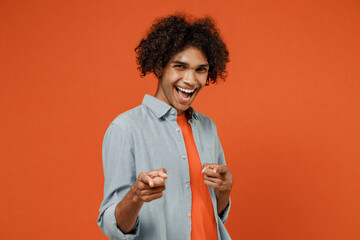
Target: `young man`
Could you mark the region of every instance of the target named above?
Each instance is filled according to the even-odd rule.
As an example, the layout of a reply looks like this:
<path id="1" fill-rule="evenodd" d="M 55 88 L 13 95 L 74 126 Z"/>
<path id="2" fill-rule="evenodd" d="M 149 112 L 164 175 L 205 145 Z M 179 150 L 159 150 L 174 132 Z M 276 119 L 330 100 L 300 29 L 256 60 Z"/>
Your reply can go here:
<path id="1" fill-rule="evenodd" d="M 229 197 L 233 181 L 232 174 L 226 166 L 223 151 L 219 140 L 214 122 L 210 119 L 191 108 L 191 104 L 201 89 L 210 83 L 215 83 L 219 77 L 225 79 L 228 52 L 212 20 L 207 18 L 190 21 L 184 16 L 176 15 L 160 19 L 153 25 L 150 32 L 135 49 L 140 70 L 143 76 L 153 72 L 159 80 L 157 90 L 154 96 L 146 95 L 141 105 L 118 116 L 110 125 L 105 135 L 103 145 L 103 162 L 105 179 L 104 198 L 100 208 L 98 223 L 103 232 L 111 239 L 147 239 L 151 240 L 172 239 L 231 239 L 224 226 L 229 211 L 230 203 Z"/>

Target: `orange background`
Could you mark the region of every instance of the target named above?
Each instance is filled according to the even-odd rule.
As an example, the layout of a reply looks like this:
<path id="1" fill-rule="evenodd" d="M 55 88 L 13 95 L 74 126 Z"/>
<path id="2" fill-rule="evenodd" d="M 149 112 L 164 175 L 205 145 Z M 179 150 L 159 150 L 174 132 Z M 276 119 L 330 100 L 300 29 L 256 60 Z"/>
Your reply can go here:
<path id="1" fill-rule="evenodd" d="M 215 18 L 230 51 L 231 62 L 228 67 L 229 74 L 226 82 L 205 88 L 195 101 L 195 108 L 215 120 L 226 156 L 227 162 L 235 177 L 232 195 L 232 209 L 226 225 L 233 239 L 258 240 L 305 240 L 360 240 L 360 14 L 360 2 L 356 0 L 234 1 L 176 1 L 160 0 L 152 1 L 88 0 L 66 1 L 18 1 L 0 0 L 0 122 L 1 126 L 0 145 L 0 180 L 1 198 L 0 239 L 106 239 L 96 224 L 98 209 L 102 199 L 103 181 L 101 150 L 103 136 L 110 122 L 120 113 L 141 103 L 144 93 L 154 94 L 157 81 L 152 77 L 140 78 L 136 68 L 134 48 L 156 17 L 182 10 L 196 16 L 211 15 Z"/>

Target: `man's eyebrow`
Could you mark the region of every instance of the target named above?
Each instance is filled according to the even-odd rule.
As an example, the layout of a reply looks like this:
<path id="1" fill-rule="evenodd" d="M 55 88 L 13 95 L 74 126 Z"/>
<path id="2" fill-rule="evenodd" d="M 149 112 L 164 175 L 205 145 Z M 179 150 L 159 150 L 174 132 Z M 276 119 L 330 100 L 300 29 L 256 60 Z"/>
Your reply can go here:
<path id="1" fill-rule="evenodd" d="M 186 66 L 190 66 L 189 65 L 188 63 L 176 60 L 175 60 L 170 63 L 173 63 L 178 64 Z M 209 67 L 209 64 L 202 64 L 198 66 L 196 67 Z"/>
<path id="2" fill-rule="evenodd" d="M 170 63 L 178 64 L 186 66 L 190 66 L 189 65 L 188 63 L 176 60 L 175 60 Z"/>
<path id="3" fill-rule="evenodd" d="M 201 64 L 203 65 L 199 65 L 198 67 L 209 67 L 209 64 Z"/>

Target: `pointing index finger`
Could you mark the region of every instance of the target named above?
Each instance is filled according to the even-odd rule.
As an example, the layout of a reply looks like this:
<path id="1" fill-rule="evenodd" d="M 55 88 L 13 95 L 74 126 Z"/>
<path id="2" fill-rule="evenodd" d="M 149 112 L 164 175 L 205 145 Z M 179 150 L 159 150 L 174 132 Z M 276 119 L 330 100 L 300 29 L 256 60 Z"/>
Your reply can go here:
<path id="1" fill-rule="evenodd" d="M 145 172 L 142 176 L 141 174 L 140 181 L 141 181 L 146 184 L 147 184 L 151 187 L 154 187 L 154 182 L 150 176 L 146 173 Z"/>
<path id="2" fill-rule="evenodd" d="M 152 178 L 157 177 L 161 177 L 166 179 L 168 178 L 168 174 L 167 176 L 166 171 L 165 172 L 161 170 L 154 170 L 152 171 L 151 171 L 148 173 Z"/>

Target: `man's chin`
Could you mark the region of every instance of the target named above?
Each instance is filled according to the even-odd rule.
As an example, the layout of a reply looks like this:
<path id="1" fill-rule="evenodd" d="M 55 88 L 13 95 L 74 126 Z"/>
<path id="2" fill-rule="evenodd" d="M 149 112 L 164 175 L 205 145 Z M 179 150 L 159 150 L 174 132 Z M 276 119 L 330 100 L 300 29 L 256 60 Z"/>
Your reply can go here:
<path id="1" fill-rule="evenodd" d="M 178 101 L 175 101 L 173 102 L 177 104 L 175 105 L 173 105 L 178 112 L 181 111 L 179 112 L 184 112 L 190 108 L 193 101 L 190 101 L 186 103 L 182 103 Z M 177 98 L 176 100 L 178 100 Z"/>
<path id="2" fill-rule="evenodd" d="M 175 106 L 175 108 L 179 114 L 179 112 L 184 112 L 189 109 L 190 106 Z"/>

